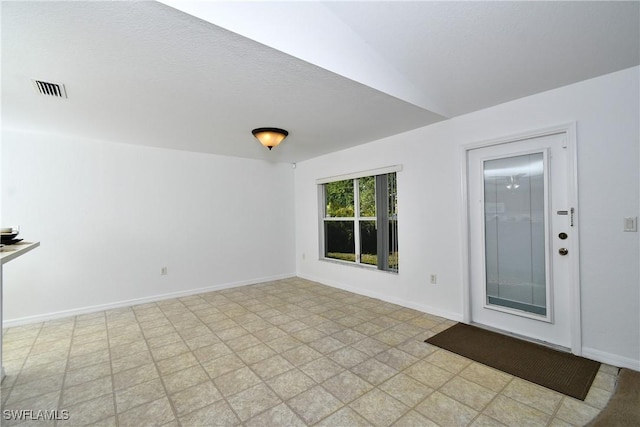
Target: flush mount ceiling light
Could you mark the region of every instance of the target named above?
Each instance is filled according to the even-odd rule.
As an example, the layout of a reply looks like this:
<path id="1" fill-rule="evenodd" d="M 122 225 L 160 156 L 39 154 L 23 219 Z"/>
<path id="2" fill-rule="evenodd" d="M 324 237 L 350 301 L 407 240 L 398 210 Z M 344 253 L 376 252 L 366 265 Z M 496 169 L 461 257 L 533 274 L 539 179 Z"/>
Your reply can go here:
<path id="1" fill-rule="evenodd" d="M 288 131 L 282 129 L 276 128 L 258 128 L 253 130 L 252 133 L 260 142 L 264 146 L 270 150 L 274 147 L 280 144 L 288 135 Z"/>

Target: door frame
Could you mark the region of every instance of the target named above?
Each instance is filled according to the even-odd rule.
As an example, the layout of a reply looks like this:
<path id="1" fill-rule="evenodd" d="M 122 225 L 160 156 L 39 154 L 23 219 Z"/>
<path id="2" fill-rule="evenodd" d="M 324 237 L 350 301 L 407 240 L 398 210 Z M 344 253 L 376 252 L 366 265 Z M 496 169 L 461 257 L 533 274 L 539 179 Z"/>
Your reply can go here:
<path id="1" fill-rule="evenodd" d="M 463 306 L 463 323 L 471 324 L 471 285 L 470 274 L 471 262 L 470 231 L 470 218 L 468 198 L 468 160 L 469 151 L 476 149 L 511 143 L 534 138 L 558 134 L 565 134 L 567 154 L 568 202 L 568 209 L 574 208 L 570 268 L 569 300 L 570 319 L 571 353 L 582 356 L 581 311 L 580 297 L 579 240 L 578 178 L 577 166 L 576 121 L 546 128 L 467 144 L 460 147 L 461 195 L 462 212 L 461 219 L 462 238 L 463 282 L 462 302 Z"/>

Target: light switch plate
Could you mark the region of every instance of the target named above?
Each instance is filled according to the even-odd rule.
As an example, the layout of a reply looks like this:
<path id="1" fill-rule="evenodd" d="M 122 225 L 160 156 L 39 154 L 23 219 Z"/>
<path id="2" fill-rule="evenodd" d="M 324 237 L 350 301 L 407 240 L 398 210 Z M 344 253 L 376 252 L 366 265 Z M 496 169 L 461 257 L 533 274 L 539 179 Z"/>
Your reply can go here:
<path id="1" fill-rule="evenodd" d="M 637 217 L 625 217 L 624 220 L 624 226 L 623 230 L 626 232 L 637 232 Z"/>

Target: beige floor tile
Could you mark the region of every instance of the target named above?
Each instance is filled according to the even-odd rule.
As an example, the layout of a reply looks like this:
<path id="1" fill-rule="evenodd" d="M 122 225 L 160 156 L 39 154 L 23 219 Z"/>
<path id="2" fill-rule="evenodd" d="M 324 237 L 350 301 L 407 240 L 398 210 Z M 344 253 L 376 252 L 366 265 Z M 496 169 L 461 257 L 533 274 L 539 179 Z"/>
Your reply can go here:
<path id="1" fill-rule="evenodd" d="M 417 358 L 403 351 L 396 348 L 391 348 L 387 350 L 380 353 L 375 356 L 375 359 L 397 370 L 403 370 L 407 368 L 419 360 Z"/>
<path id="2" fill-rule="evenodd" d="M 321 421 L 315 426 L 326 427 L 346 426 L 355 427 L 367 427 L 371 425 L 369 422 L 352 409 L 348 407 L 344 407 Z"/>
<path id="3" fill-rule="evenodd" d="M 390 346 L 396 346 L 400 344 L 410 338 L 409 336 L 399 333 L 395 331 L 386 330 L 372 336 L 374 338 Z"/>
<path id="4" fill-rule="evenodd" d="M 484 414 L 509 426 L 545 426 L 551 418 L 548 414 L 501 395 L 497 396 L 483 412 Z"/>
<path id="5" fill-rule="evenodd" d="M 364 362 L 352 368 L 351 371 L 373 385 L 378 385 L 398 373 L 397 370 L 375 359 L 369 359 Z"/>
<path id="6" fill-rule="evenodd" d="M 69 422 L 60 422 L 57 424 L 64 425 L 68 424 L 75 425 L 88 425 L 107 418 L 115 416 L 115 404 L 113 395 L 109 394 L 98 398 L 65 408 L 64 409 L 68 410 Z"/>
<path id="7" fill-rule="evenodd" d="M 281 355 L 291 363 L 297 367 L 319 358 L 323 355 L 312 348 L 306 345 L 301 345 L 296 347 L 282 353 Z"/>
<path id="8" fill-rule="evenodd" d="M 503 427 L 506 425 L 498 421 L 483 414 L 480 414 L 473 422 L 470 426 L 473 427 Z M 565 426 L 568 427 L 572 427 L 570 426 Z M 559 427 L 561 426 L 556 426 Z"/>
<path id="9" fill-rule="evenodd" d="M 345 346 L 345 344 L 334 338 L 330 336 L 323 336 L 323 337 L 314 341 L 309 342 L 308 345 L 315 350 L 324 355 L 325 354 L 332 352 Z"/>
<path id="10" fill-rule="evenodd" d="M 439 391 L 452 398 L 478 411 L 482 411 L 491 401 L 496 396 L 496 392 L 490 390 L 475 383 L 460 377 L 454 377 L 439 389 Z"/>
<path id="11" fill-rule="evenodd" d="M 286 404 L 282 403 L 245 422 L 245 426 L 250 427 L 280 427 L 284 426 L 291 427 L 302 427 L 307 426 Z M 338 424 L 334 424 L 336 427 Z"/>
<path id="12" fill-rule="evenodd" d="M 395 346 L 396 349 L 403 351 L 417 358 L 424 358 L 438 349 L 438 347 L 425 343 L 421 340 L 418 340 L 414 338 L 411 338 Z"/>
<path id="13" fill-rule="evenodd" d="M 454 374 L 423 360 L 416 362 L 416 363 L 404 371 L 404 373 L 433 388 L 439 388 L 454 376 Z"/>
<path id="14" fill-rule="evenodd" d="M 303 343 L 308 344 L 312 342 L 320 339 L 326 336 L 326 334 L 317 329 L 313 328 L 307 328 L 295 332 L 291 334 L 294 337 Z"/>
<path id="15" fill-rule="evenodd" d="M 3 356 L 3 360 L 19 360 L 21 365 L 28 356 L 32 348 L 28 346 L 27 347 L 23 347 L 15 349 L 11 351 L 4 352 Z M 50 362 L 49 361 L 43 362 L 45 363 Z"/>
<path id="16" fill-rule="evenodd" d="M 63 360 L 53 362 L 34 366 L 30 368 L 26 368 L 19 372 L 19 374 L 15 380 L 15 386 L 22 384 L 43 379 L 50 376 L 59 375 L 65 371 L 67 361 Z M 7 379 L 6 377 L 2 384 L 4 388 Z M 5 368 L 7 368 L 6 363 L 5 364 Z"/>
<path id="17" fill-rule="evenodd" d="M 382 352 L 389 350 L 390 346 L 377 340 L 373 338 L 367 338 L 353 344 L 352 347 L 366 354 L 371 357 L 373 357 Z"/>
<path id="18" fill-rule="evenodd" d="M 523 380 L 519 378 L 514 378 L 501 393 L 510 398 L 530 406 L 548 414 L 553 415 L 557 409 L 562 399 L 563 395 L 535 384 Z"/>
<path id="19" fill-rule="evenodd" d="M 434 391 L 433 389 L 404 374 L 400 373 L 380 385 L 379 388 L 406 405 L 410 407 L 414 406 L 423 400 Z"/>
<path id="20" fill-rule="evenodd" d="M 210 360 L 232 353 L 231 349 L 223 343 L 218 343 L 203 347 L 193 351 L 194 356 L 202 363 Z"/>
<path id="21" fill-rule="evenodd" d="M 241 337 L 245 335 L 249 334 L 249 332 L 243 328 L 239 326 L 235 326 L 233 327 L 221 330 L 214 330 L 219 339 L 225 342 Z M 231 322 L 236 323 L 230 320 Z"/>
<path id="22" fill-rule="evenodd" d="M 556 417 L 549 422 L 548 427 L 577 427 L 572 424 L 560 419 Z"/>
<path id="23" fill-rule="evenodd" d="M 69 387 L 65 387 L 63 391 L 63 398 L 62 403 L 64 407 L 90 400 L 103 395 L 113 393 L 112 380 L 111 376 L 107 376 L 75 386 Z"/>
<path id="24" fill-rule="evenodd" d="M 161 375 L 166 375 L 198 364 L 198 361 L 192 352 L 187 352 L 176 356 L 161 360 L 156 363 L 158 370 Z"/>
<path id="25" fill-rule="evenodd" d="M 257 338 L 263 342 L 268 342 L 273 340 L 287 335 L 287 333 L 279 328 L 271 325 L 267 322 L 263 321 L 259 321 L 261 325 L 265 325 L 265 327 L 259 329 L 255 329 L 257 325 L 254 325 L 255 321 L 249 324 L 244 326 L 246 328 Z"/>
<path id="26" fill-rule="evenodd" d="M 117 346 L 111 346 L 110 351 L 112 361 L 122 358 L 127 357 L 133 354 L 145 351 L 148 351 L 148 347 L 145 341 L 139 341 L 135 342 Z"/>
<path id="27" fill-rule="evenodd" d="M 60 361 L 66 360 L 69 356 L 68 350 L 57 350 L 48 352 L 35 355 L 29 355 L 25 360 L 23 369 L 26 368 L 30 368 L 34 366 Z M 7 360 L 12 360 L 10 359 L 7 358 Z M 90 352 L 85 353 L 89 354 Z"/>
<path id="28" fill-rule="evenodd" d="M 111 361 L 112 367 L 112 372 L 115 374 L 122 371 L 127 370 L 150 363 L 153 363 L 153 359 L 150 352 L 145 349 L 144 351 L 133 353 L 127 356 L 116 359 Z"/>
<path id="29" fill-rule="evenodd" d="M 416 406 L 416 410 L 428 418 L 443 426 L 466 426 L 475 418 L 478 412 L 467 406 L 437 391 L 436 391 Z"/>
<path id="30" fill-rule="evenodd" d="M 208 406 L 222 399 L 222 395 L 215 386 L 212 381 L 207 381 L 183 390 L 171 395 L 170 398 L 176 410 L 178 416 L 182 416 L 204 407 Z"/>
<path id="31" fill-rule="evenodd" d="M 115 390 L 116 410 L 121 413 L 133 407 L 152 401 L 159 399 L 166 395 L 165 390 L 160 379 L 155 379 L 148 382 L 140 384 L 121 390 Z"/>
<path id="32" fill-rule="evenodd" d="M 564 397 L 558 410 L 556 416 L 560 419 L 575 425 L 585 425 L 595 417 L 599 413 L 598 409 L 592 407 L 581 401 L 568 397 Z"/>
<path id="33" fill-rule="evenodd" d="M 373 388 L 371 384 L 349 371 L 343 371 L 343 372 L 333 377 L 322 383 L 322 386 L 334 396 L 344 403 L 348 403 L 358 398 Z"/>
<path id="34" fill-rule="evenodd" d="M 238 352 L 245 349 L 255 346 L 263 343 L 259 339 L 252 335 L 247 333 L 247 334 L 241 336 L 237 338 L 229 339 L 226 343 L 233 351 Z"/>
<path id="35" fill-rule="evenodd" d="M 408 412 L 393 424 L 393 427 L 440 427 L 436 423 L 423 416 L 423 415 L 413 410 Z"/>
<path id="36" fill-rule="evenodd" d="M 267 345 L 274 349 L 278 353 L 283 353 L 292 349 L 299 346 L 303 345 L 303 343 L 296 339 L 288 335 L 286 335 L 267 342 Z"/>
<path id="37" fill-rule="evenodd" d="M 317 382 L 320 383 L 336 375 L 345 370 L 343 367 L 326 357 L 322 357 L 301 366 L 300 369 L 306 374 Z"/>
<path id="38" fill-rule="evenodd" d="M 159 361 L 165 359 L 190 351 L 188 347 L 181 341 L 159 347 L 150 349 L 152 355 L 155 361 Z"/>
<path id="39" fill-rule="evenodd" d="M 377 389 L 373 389 L 361 397 L 350 404 L 353 409 L 373 424 L 377 426 L 388 426 L 392 424 L 405 414 L 410 408 L 381 390 Z"/>
<path id="40" fill-rule="evenodd" d="M 282 403 L 282 400 L 268 387 L 263 382 L 257 385 L 236 394 L 228 398 L 228 402 L 240 419 L 241 421 L 245 421 L 257 415 Z"/>
<path id="41" fill-rule="evenodd" d="M 315 386 L 316 382 L 298 369 L 293 369 L 267 380 L 266 382 L 283 400 L 287 400 Z"/>
<path id="42" fill-rule="evenodd" d="M 213 335 L 210 329 L 203 325 L 199 325 L 194 327 L 184 330 L 180 332 L 180 336 L 185 340 L 201 336 Z"/>
<path id="43" fill-rule="evenodd" d="M 20 401 L 53 392 L 61 391 L 62 387 L 64 374 L 58 374 L 45 378 L 33 381 L 27 383 L 17 384 L 12 387 L 7 403 L 11 404 Z"/>
<path id="44" fill-rule="evenodd" d="M 237 352 L 238 356 L 247 364 L 250 365 L 271 357 L 277 354 L 276 352 L 265 344 L 259 342 L 259 344 L 245 349 Z"/>
<path id="45" fill-rule="evenodd" d="M 69 387 L 107 376 L 111 376 L 111 364 L 108 362 L 103 362 L 98 364 L 89 366 L 70 371 L 68 371 L 65 380 L 65 387 Z"/>
<path id="46" fill-rule="evenodd" d="M 295 319 L 291 321 L 283 324 L 278 325 L 278 328 L 290 334 L 291 334 L 300 330 L 305 329 L 308 327 L 306 324 L 298 320 Z"/>
<path id="47" fill-rule="evenodd" d="M 245 367 L 240 369 L 230 372 L 214 379 L 214 382 L 219 391 L 225 396 L 229 396 L 260 383 L 261 379 L 252 372 L 248 367 Z"/>
<path id="48" fill-rule="evenodd" d="M 132 343 L 138 342 L 144 339 L 144 334 L 140 331 L 136 331 L 136 332 L 124 334 L 116 336 L 109 336 L 109 343 L 110 347 L 116 347 Z"/>
<path id="49" fill-rule="evenodd" d="M 54 391 L 30 398 L 18 401 L 9 401 L 3 406 L 3 410 L 49 410 L 64 409 L 59 407 L 60 391 Z M 18 425 L 18 422 L 14 423 Z"/>
<path id="50" fill-rule="evenodd" d="M 58 350 L 61 351 L 66 351 L 70 349 L 71 343 L 71 338 L 61 338 L 54 341 L 39 342 L 38 340 L 32 347 L 30 353 L 32 355 Z M 105 337 L 98 340 L 106 340 L 106 334 Z M 77 346 L 78 344 L 74 344 Z"/>
<path id="51" fill-rule="evenodd" d="M 264 380 L 267 380 L 294 368 L 295 367 L 280 355 L 276 355 L 274 356 L 251 365 L 251 369 L 259 376 Z"/>
<path id="52" fill-rule="evenodd" d="M 185 339 L 184 340 L 187 345 L 192 351 L 201 348 L 222 342 L 217 336 L 210 332 L 210 333 L 205 335 L 201 335 Z"/>
<path id="53" fill-rule="evenodd" d="M 186 369 L 169 374 L 162 377 L 166 389 L 169 394 L 177 392 L 192 386 L 209 380 L 207 373 L 199 364 Z"/>
<path id="54" fill-rule="evenodd" d="M 296 396 L 287 402 L 290 407 L 308 424 L 314 424 L 337 410 L 343 406 L 341 402 L 327 391 L 319 385 Z"/>
<path id="55" fill-rule="evenodd" d="M 147 337 L 147 343 L 149 347 L 153 352 L 153 349 L 178 342 L 183 342 L 182 337 L 175 331 L 161 335 L 152 337 L 151 338 Z"/>
<path id="56" fill-rule="evenodd" d="M 468 359 L 445 350 L 437 350 L 423 359 L 432 364 L 455 374 L 457 374 L 473 362 Z"/>
<path id="57" fill-rule="evenodd" d="M 100 350 L 107 349 L 109 346 L 107 339 L 103 340 L 94 341 L 87 343 L 82 343 L 77 344 L 72 342 L 69 352 L 70 357 L 77 356 L 88 354 Z M 60 350 L 63 351 L 67 351 L 68 347 L 66 346 Z"/>
<path id="58" fill-rule="evenodd" d="M 492 391 L 499 392 L 514 378 L 510 375 L 505 373 L 475 362 L 466 367 L 460 374 L 460 376 L 492 390 Z"/>
<path id="59" fill-rule="evenodd" d="M 113 376 L 113 386 L 115 390 L 119 390 L 131 387 L 138 384 L 144 383 L 159 377 L 155 364 L 151 363 L 146 364 L 128 370 L 122 371 L 114 375 Z"/>
<path id="60" fill-rule="evenodd" d="M 600 409 L 602 409 L 606 406 L 612 395 L 612 392 L 605 390 L 599 388 L 594 386 L 595 387 L 591 387 L 586 397 L 584 402 L 590 406 Z"/>
<path id="61" fill-rule="evenodd" d="M 615 376 L 607 373 L 601 369 L 595 377 L 592 385 L 599 388 L 612 392 L 615 388 Z"/>
<path id="62" fill-rule="evenodd" d="M 334 361 L 343 367 L 349 369 L 361 363 L 369 358 L 368 355 L 350 346 L 349 347 L 345 347 L 328 354 L 327 356 Z"/>
<path id="63" fill-rule="evenodd" d="M 120 426 L 130 426 L 134 427 L 151 426 L 158 426 L 173 421 L 175 417 L 167 397 L 163 397 L 163 398 L 149 402 L 124 412 L 118 416 Z"/>
<path id="64" fill-rule="evenodd" d="M 231 353 L 224 356 L 202 363 L 203 367 L 211 378 L 214 379 L 220 376 L 235 370 L 245 367 L 247 365 L 235 354 Z"/>
<path id="65" fill-rule="evenodd" d="M 351 329 L 345 329 L 340 331 L 333 334 L 332 336 L 347 345 L 351 345 L 368 337 L 366 335 Z"/>

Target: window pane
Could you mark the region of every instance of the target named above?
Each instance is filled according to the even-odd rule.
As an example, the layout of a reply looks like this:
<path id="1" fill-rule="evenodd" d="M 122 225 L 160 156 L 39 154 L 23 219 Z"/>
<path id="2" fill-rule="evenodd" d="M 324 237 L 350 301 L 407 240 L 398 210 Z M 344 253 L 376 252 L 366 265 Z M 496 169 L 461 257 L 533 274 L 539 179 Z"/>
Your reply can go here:
<path id="1" fill-rule="evenodd" d="M 375 179 L 374 175 L 369 177 L 363 177 L 358 180 L 359 187 L 360 207 L 360 217 L 376 217 L 376 204 Z"/>
<path id="2" fill-rule="evenodd" d="M 398 229 L 397 212 L 398 208 L 397 193 L 397 186 L 396 173 L 390 173 L 388 176 L 388 196 L 389 204 L 388 208 L 389 232 L 389 256 L 388 263 L 389 269 L 397 271 L 399 267 L 398 254 Z"/>
<path id="3" fill-rule="evenodd" d="M 389 269 L 394 270 L 398 270 L 399 266 L 398 253 L 398 222 L 394 219 L 389 219 L 389 254 L 388 263 Z"/>
<path id="4" fill-rule="evenodd" d="M 354 226 L 354 221 L 325 221 L 325 257 L 355 262 Z"/>
<path id="5" fill-rule="evenodd" d="M 388 181 L 388 201 L 389 199 L 388 208 L 388 213 L 389 219 L 397 220 L 397 211 L 398 207 L 397 202 L 397 188 L 396 173 L 391 173 L 387 175 Z"/>
<path id="6" fill-rule="evenodd" d="M 377 265 L 377 236 L 376 221 L 360 221 L 361 259 L 361 263 L 373 265 Z"/>
<path id="7" fill-rule="evenodd" d="M 325 184 L 326 208 L 326 217 L 354 217 L 354 207 L 353 180 L 344 180 Z"/>
<path id="8" fill-rule="evenodd" d="M 517 309 L 536 314 L 546 315 L 547 306 L 546 295 L 546 285 L 544 207 L 545 194 L 544 183 L 544 157 L 542 153 L 503 158 L 484 162 L 485 226 L 485 252 L 487 293 L 488 303 Z"/>

